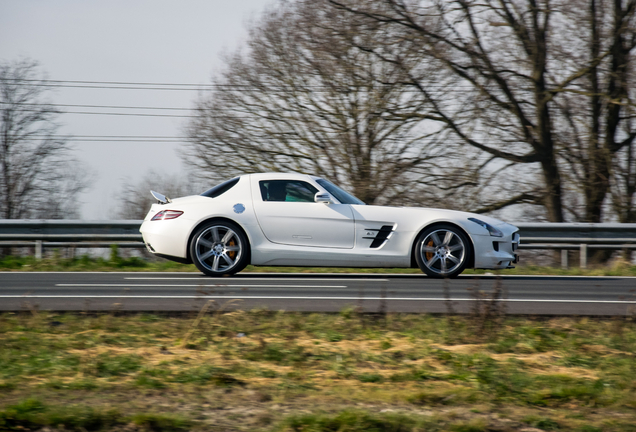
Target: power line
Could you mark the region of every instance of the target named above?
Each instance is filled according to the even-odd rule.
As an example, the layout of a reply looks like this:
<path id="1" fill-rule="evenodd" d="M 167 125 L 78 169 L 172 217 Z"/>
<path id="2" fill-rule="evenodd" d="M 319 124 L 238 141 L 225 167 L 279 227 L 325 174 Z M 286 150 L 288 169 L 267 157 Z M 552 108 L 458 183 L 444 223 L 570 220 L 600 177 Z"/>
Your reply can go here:
<path id="1" fill-rule="evenodd" d="M 185 111 L 192 112 L 194 109 L 178 107 L 159 107 L 137 106 L 98 105 L 78 104 L 60 104 L 48 103 L 44 104 L 28 103 L 18 103 L 0 102 L 0 105 L 15 106 L 19 106 L 21 111 L 40 111 L 40 109 L 32 108 L 27 107 L 45 107 L 68 108 L 86 108 L 109 109 L 161 110 L 166 111 Z M 77 114 L 100 115 L 129 116 L 156 117 L 185 118 L 194 118 L 201 117 L 201 115 L 163 114 L 140 113 L 112 112 L 71 111 L 62 110 L 60 114 Z"/>
<path id="2" fill-rule="evenodd" d="M 66 135 L 58 134 L 48 135 L 34 134 L 26 138 L 22 138 L 23 141 L 39 141 L 42 139 L 57 139 L 72 142 L 126 142 L 133 143 L 138 142 L 142 143 L 146 142 L 167 143 L 183 143 L 191 139 L 185 136 L 173 136 L 135 135 Z M 456 138 L 454 139 L 447 139 L 443 142 L 457 144 L 464 144 L 462 140 Z"/>
<path id="3" fill-rule="evenodd" d="M 216 87 L 216 85 L 210 84 L 173 83 L 126 82 L 116 81 L 95 81 L 73 80 L 48 80 L 26 79 L 14 79 L 13 81 L 21 83 L 25 85 L 40 87 L 53 87 L 76 88 L 107 89 L 122 89 L 145 90 L 210 90 Z"/>
<path id="4" fill-rule="evenodd" d="M 153 142 L 176 143 L 181 143 L 187 140 L 187 137 L 168 136 L 130 135 L 110 135 L 112 136 L 103 135 L 41 135 L 35 134 L 23 140 L 30 141 L 38 141 L 42 139 L 54 139 L 64 140 L 70 142 Z"/>
<path id="5" fill-rule="evenodd" d="M 69 142 L 125 142 L 129 143 L 134 142 L 143 142 L 164 143 L 181 143 L 185 140 L 154 139 L 78 139 L 70 138 L 65 140 Z"/>
<path id="6" fill-rule="evenodd" d="M 47 83 L 55 83 L 59 84 L 63 83 L 78 84 L 92 84 L 115 85 L 127 85 L 150 86 L 174 86 L 197 87 L 205 86 L 209 87 L 217 85 L 211 84 L 178 83 L 141 82 L 110 81 L 98 81 L 76 80 L 61 80 L 39 79 L 12 79 L 15 81 L 24 82 Z"/>
<path id="7" fill-rule="evenodd" d="M 291 90 L 298 91 L 298 89 L 290 86 L 271 86 L 267 88 L 255 89 L 252 85 L 230 84 L 204 84 L 182 83 L 162 83 L 140 82 L 108 81 L 61 80 L 12 79 L 25 85 L 44 87 L 83 88 L 100 89 L 150 90 L 178 90 L 182 91 L 215 90 L 257 90 L 261 92 L 268 91 L 280 91 Z M 314 91 L 325 90 L 333 90 L 333 86 L 323 85 L 307 85 L 302 88 Z M 449 85 L 433 84 L 435 85 L 427 85 L 427 88 L 445 88 L 451 86 Z M 453 89 L 473 89 L 473 86 L 452 85 Z M 355 87 L 366 87 L 363 85 L 348 85 L 341 86 L 344 91 Z M 394 84 L 387 83 L 382 85 L 390 86 Z M 417 92 L 414 88 L 412 91 Z"/>
<path id="8" fill-rule="evenodd" d="M 100 112 L 78 111 L 61 111 L 60 114 L 70 114 L 93 115 L 100 115 L 123 116 L 130 116 L 153 117 L 183 118 L 198 118 L 203 116 L 201 115 L 190 115 L 168 114 L 157 114 L 143 113 L 107 112 Z M 23 108 L 20 110 L 24 111 L 35 112 L 40 110 L 34 109 Z"/>
<path id="9" fill-rule="evenodd" d="M 120 113 L 98 112 L 93 112 L 71 111 L 64 111 L 63 114 L 76 114 L 99 115 L 126 116 L 158 117 L 181 118 L 197 118 L 203 116 L 197 115 L 182 115 L 160 114 L 136 113 Z"/>
<path id="10" fill-rule="evenodd" d="M 137 106 L 128 106 L 106 105 L 95 105 L 73 104 L 64 104 L 48 103 L 44 104 L 28 103 L 14 103 L 0 102 L 8 105 L 27 106 L 36 106 L 59 107 L 89 108 L 124 109 L 133 109 L 156 110 L 164 110 L 187 111 L 192 111 L 192 108 L 174 107 L 159 107 Z"/>
<path id="11" fill-rule="evenodd" d="M 129 112 L 101 112 L 79 111 L 68 111 L 64 110 L 59 112 L 59 114 L 97 115 L 118 116 L 156 117 L 171 118 L 199 118 L 228 119 L 236 119 L 236 116 L 228 115 L 219 115 L 197 114 L 188 115 L 172 114 L 131 113 Z M 0 104 L 10 105 L 33 106 L 75 107 L 114 109 L 168 110 L 189 111 L 196 111 L 196 109 L 163 107 L 148 107 L 126 106 L 92 105 L 51 104 L 16 104 L 0 102 Z M 22 108 L 21 111 L 37 112 L 41 110 L 37 109 Z M 574 115 L 574 117 L 587 117 L 586 113 Z"/>
<path id="12" fill-rule="evenodd" d="M 62 138 L 66 137 L 83 138 L 149 138 L 155 138 L 186 139 L 187 137 L 172 136 L 168 136 L 160 135 L 162 136 L 148 135 L 79 135 L 71 134 L 73 135 L 55 134 L 48 135 L 40 134 L 34 134 L 30 137 L 38 137 L 40 138 L 45 137 Z"/>
<path id="13" fill-rule="evenodd" d="M 101 89 L 112 89 L 135 90 L 176 90 L 180 91 L 187 90 L 212 90 L 212 88 L 203 89 L 191 88 L 162 87 L 150 87 L 128 86 L 108 86 L 86 85 L 75 85 L 53 84 L 39 84 L 33 83 L 35 84 L 27 84 L 31 86 L 41 87 L 64 88 L 78 88 Z"/>
<path id="14" fill-rule="evenodd" d="M 173 118 L 198 118 L 231 119 L 235 119 L 235 116 L 225 115 L 191 114 L 193 115 L 171 114 L 132 113 L 130 112 L 102 112 L 80 111 L 69 111 L 63 110 L 58 113 L 61 114 L 96 115 L 121 116 L 156 117 Z M 31 106 L 62 107 L 82 107 L 91 108 L 114 109 L 136 109 L 161 110 L 196 111 L 196 109 L 163 107 L 146 107 L 124 106 L 92 105 L 51 104 L 15 104 L 4 102 L 0 102 L 0 104 L 10 105 Z M 40 111 L 40 109 L 20 108 L 21 111 L 35 112 Z"/>
<path id="15" fill-rule="evenodd" d="M 134 143 L 138 142 L 141 143 L 145 142 L 160 143 L 182 143 L 186 140 L 182 139 L 181 140 L 175 139 L 96 139 L 77 139 L 70 137 L 72 138 L 64 138 L 64 142 L 111 142 Z M 25 138 L 20 141 L 39 141 L 42 139 L 30 138 Z"/>

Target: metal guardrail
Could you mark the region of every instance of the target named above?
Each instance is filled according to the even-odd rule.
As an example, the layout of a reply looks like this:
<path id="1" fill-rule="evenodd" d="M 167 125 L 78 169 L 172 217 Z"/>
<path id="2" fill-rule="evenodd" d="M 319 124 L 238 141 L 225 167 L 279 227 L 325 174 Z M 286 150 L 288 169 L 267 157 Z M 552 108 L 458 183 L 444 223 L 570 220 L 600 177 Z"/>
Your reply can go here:
<path id="1" fill-rule="evenodd" d="M 145 248 L 142 237 L 139 231 L 142 221 L 138 220 L 106 221 L 60 220 L 0 220 L 0 247 L 34 247 L 36 259 L 42 259 L 44 248 L 55 248 L 59 247 L 76 248 L 110 247 L 114 243 L 120 247 L 133 248 Z"/>
<path id="2" fill-rule="evenodd" d="M 53 220 L 0 220 L 0 247 L 35 247 L 35 256 L 40 259 L 44 248 L 63 247 L 85 248 L 108 247 L 112 244 L 127 248 L 145 248 L 139 229 L 142 221 L 136 220 L 112 221 Z M 568 267 L 568 250 L 580 250 L 580 267 L 586 268 L 588 249 L 636 250 L 636 224 L 604 223 L 514 223 L 520 228 L 521 242 L 520 249 L 550 249 L 561 250 L 562 266 Z"/>
<path id="3" fill-rule="evenodd" d="M 611 223 L 518 223 L 514 224 L 520 228 L 520 234 L 524 240 L 524 243 L 549 242 L 572 242 L 579 243 L 583 241 L 590 243 L 605 243 L 609 244 L 630 243 L 636 243 L 636 223 L 631 224 Z"/>
<path id="4" fill-rule="evenodd" d="M 142 237 L 139 231 L 142 221 L 137 220 L 105 221 L 61 220 L 20 220 L 0 220 L 0 241 L 25 241 L 30 240 L 79 242 L 84 241 L 142 241 Z"/>
<path id="5" fill-rule="evenodd" d="M 580 268 L 587 268 L 588 249 L 631 250 L 636 249 L 636 224 L 606 223 L 520 223 L 514 224 L 520 228 L 521 244 L 519 249 L 550 249 L 561 250 L 561 267 L 568 268 L 568 250 L 579 250 Z"/>

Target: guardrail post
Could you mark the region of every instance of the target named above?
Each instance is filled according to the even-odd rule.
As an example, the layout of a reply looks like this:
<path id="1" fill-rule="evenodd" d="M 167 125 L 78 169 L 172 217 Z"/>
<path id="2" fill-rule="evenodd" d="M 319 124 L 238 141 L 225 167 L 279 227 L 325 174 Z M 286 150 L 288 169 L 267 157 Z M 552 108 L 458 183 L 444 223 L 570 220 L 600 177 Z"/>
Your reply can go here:
<path id="1" fill-rule="evenodd" d="M 567 269 L 569 265 L 568 260 L 568 252 L 570 252 L 566 249 L 562 249 L 561 252 L 561 265 L 562 269 Z"/>
<path id="2" fill-rule="evenodd" d="M 583 244 L 580 244 L 580 267 L 583 269 L 587 268 L 587 246 L 589 245 L 581 243 Z"/>
<path id="3" fill-rule="evenodd" d="M 43 256 L 43 244 L 42 240 L 36 240 L 35 243 L 35 257 L 37 260 L 41 260 Z"/>

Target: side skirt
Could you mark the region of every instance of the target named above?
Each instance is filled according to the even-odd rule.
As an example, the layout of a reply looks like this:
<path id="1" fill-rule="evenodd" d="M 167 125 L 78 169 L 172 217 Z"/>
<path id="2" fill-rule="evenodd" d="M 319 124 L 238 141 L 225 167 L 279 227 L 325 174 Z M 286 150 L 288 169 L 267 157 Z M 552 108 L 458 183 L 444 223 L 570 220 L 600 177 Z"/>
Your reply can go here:
<path id="1" fill-rule="evenodd" d="M 183 264 L 192 264 L 192 260 L 188 258 L 179 257 L 161 254 L 155 254 L 155 256 L 159 257 L 176 262 Z"/>

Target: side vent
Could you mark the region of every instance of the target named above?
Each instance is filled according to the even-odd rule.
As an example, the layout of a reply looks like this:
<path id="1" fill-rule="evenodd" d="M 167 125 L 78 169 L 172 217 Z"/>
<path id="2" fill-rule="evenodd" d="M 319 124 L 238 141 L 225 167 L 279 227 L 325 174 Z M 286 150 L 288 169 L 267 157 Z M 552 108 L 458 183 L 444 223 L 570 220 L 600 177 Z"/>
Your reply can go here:
<path id="1" fill-rule="evenodd" d="M 366 229 L 366 231 L 377 231 L 377 234 L 373 237 L 362 237 L 368 239 L 373 239 L 372 244 L 371 242 L 370 248 L 379 248 L 387 239 L 391 233 L 393 229 L 393 225 L 385 225 L 378 229 Z"/>

